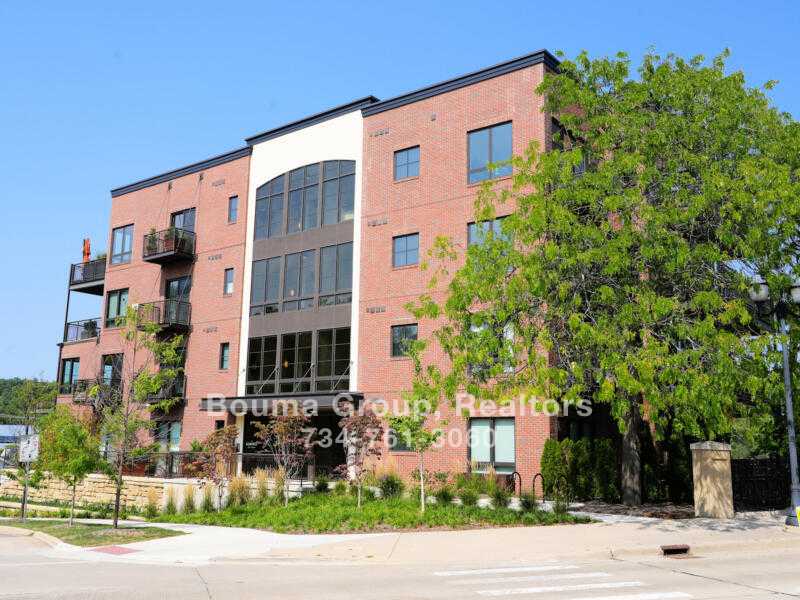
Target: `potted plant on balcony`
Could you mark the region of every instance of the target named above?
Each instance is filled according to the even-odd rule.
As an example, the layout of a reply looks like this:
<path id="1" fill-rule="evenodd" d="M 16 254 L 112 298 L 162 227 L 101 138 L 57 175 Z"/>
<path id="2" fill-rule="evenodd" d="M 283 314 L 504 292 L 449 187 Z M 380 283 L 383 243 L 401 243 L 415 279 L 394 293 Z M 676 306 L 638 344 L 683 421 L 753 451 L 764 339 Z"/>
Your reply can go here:
<path id="1" fill-rule="evenodd" d="M 177 236 L 178 229 L 173 225 L 165 232 L 164 239 L 164 251 L 169 252 L 174 251 L 175 247 L 175 243 Z"/>
<path id="2" fill-rule="evenodd" d="M 86 339 L 90 338 L 97 337 L 98 333 L 98 328 L 96 320 L 88 320 L 83 323 L 83 338 L 81 339 Z"/>
<path id="3" fill-rule="evenodd" d="M 151 228 L 147 235 L 146 242 L 146 250 L 148 255 L 156 254 L 158 250 L 158 246 L 157 233 L 155 228 Z"/>

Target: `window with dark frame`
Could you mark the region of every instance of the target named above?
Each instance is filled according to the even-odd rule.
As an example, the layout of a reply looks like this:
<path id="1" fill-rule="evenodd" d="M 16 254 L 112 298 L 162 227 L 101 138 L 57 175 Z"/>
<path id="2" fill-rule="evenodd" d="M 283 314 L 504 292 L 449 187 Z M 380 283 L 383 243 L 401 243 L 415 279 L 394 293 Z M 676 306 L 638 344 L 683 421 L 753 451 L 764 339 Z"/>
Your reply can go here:
<path id="1" fill-rule="evenodd" d="M 216 419 L 214 423 L 214 429 L 217 430 L 224 429 L 225 425 L 225 420 L 223 419 Z"/>
<path id="2" fill-rule="evenodd" d="M 391 327 L 391 357 L 403 357 L 407 356 L 410 345 L 412 342 L 417 340 L 418 330 L 418 324 L 412 324 L 396 325 Z"/>
<path id="3" fill-rule="evenodd" d="M 327 161 L 323 163 L 322 216 L 322 225 L 329 225 L 354 219 L 355 161 L 341 161 Z"/>
<path id="4" fill-rule="evenodd" d="M 414 233 L 395 237 L 394 236 L 393 241 L 392 263 L 395 268 L 418 264 L 419 238 L 419 233 Z"/>
<path id="5" fill-rule="evenodd" d="M 62 359 L 61 370 L 61 376 L 59 384 L 59 393 L 64 394 L 69 394 L 73 393 L 75 389 L 75 385 L 78 380 L 80 359 L 78 358 L 68 358 Z"/>
<path id="6" fill-rule="evenodd" d="M 195 228 L 196 208 L 191 208 L 176 212 L 171 214 L 171 226 L 177 229 L 194 232 Z"/>
<path id="7" fill-rule="evenodd" d="M 132 224 L 112 229 L 112 240 L 111 265 L 130 263 L 132 256 L 132 252 L 133 232 L 134 226 Z"/>
<path id="8" fill-rule="evenodd" d="M 286 176 L 282 175 L 257 188 L 256 197 L 254 239 L 264 239 L 278 237 L 283 234 L 284 197 Z"/>
<path id="9" fill-rule="evenodd" d="M 283 311 L 306 310 L 314 307 L 314 296 L 316 289 L 316 250 L 309 250 L 301 252 L 285 255 L 283 302 L 282 307 Z"/>
<path id="10" fill-rule="evenodd" d="M 224 342 L 220 344 L 219 359 L 219 370 L 228 370 L 229 366 L 230 354 L 230 342 Z"/>
<path id="11" fill-rule="evenodd" d="M 254 395 L 316 391 L 329 392 L 349 389 L 350 373 L 350 327 L 301 332 L 295 332 L 249 339 L 245 395 Z"/>
<path id="12" fill-rule="evenodd" d="M 396 431 L 390 428 L 388 431 L 389 450 L 393 452 L 408 452 L 413 451 L 405 442 L 402 437 L 398 435 Z"/>
<path id="13" fill-rule="evenodd" d="M 503 216 L 492 220 L 468 223 L 468 246 L 479 244 L 486 238 L 487 234 L 491 231 L 494 237 L 503 237 L 502 226 L 502 221 L 507 217 Z"/>
<path id="14" fill-rule="evenodd" d="M 226 268 L 224 271 L 224 275 L 223 294 L 227 296 L 228 295 L 232 295 L 234 291 L 234 268 Z"/>
<path id="15" fill-rule="evenodd" d="M 236 223 L 238 219 L 238 196 L 232 196 L 228 198 L 227 221 L 230 224 Z"/>
<path id="16" fill-rule="evenodd" d="M 319 306 L 331 306 L 339 304 L 349 304 L 352 300 L 352 252 L 353 246 L 352 241 L 334 246 L 327 246 L 320 249 Z"/>
<path id="17" fill-rule="evenodd" d="M 128 289 L 117 290 L 109 291 L 107 295 L 106 302 L 105 327 L 118 327 L 117 323 L 118 319 L 125 316 L 128 302 Z"/>
<path id="18" fill-rule="evenodd" d="M 104 385 L 117 388 L 121 385 L 121 380 L 124 361 L 124 354 L 120 353 L 102 355 L 101 362 L 101 380 Z"/>
<path id="19" fill-rule="evenodd" d="M 420 150 L 419 145 L 394 152 L 394 180 L 397 181 L 408 178 L 419 176 Z"/>
<path id="20" fill-rule="evenodd" d="M 491 169 L 489 165 L 509 161 L 512 157 L 512 122 L 508 122 L 468 132 L 468 183 L 475 183 L 486 180 L 511 175 L 512 169 L 511 164 L 504 164 Z"/>
<path id="21" fill-rule="evenodd" d="M 496 418 L 470 418 L 469 423 L 469 455 L 470 463 L 475 465 L 475 472 L 485 472 L 491 467 L 499 474 L 511 474 L 516 470 L 515 451 L 515 423 L 513 417 Z"/>
<path id="22" fill-rule="evenodd" d="M 279 311 L 281 266 L 284 257 L 273 257 L 253 262 L 251 292 L 251 305 L 250 316 L 255 316 L 277 312 Z"/>

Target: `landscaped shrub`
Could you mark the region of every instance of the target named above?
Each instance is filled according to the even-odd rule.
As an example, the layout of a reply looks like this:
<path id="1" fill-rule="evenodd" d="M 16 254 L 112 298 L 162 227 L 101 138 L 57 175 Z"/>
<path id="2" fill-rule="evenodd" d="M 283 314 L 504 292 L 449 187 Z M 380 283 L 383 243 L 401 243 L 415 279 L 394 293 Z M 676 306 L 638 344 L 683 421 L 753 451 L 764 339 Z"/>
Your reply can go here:
<path id="1" fill-rule="evenodd" d="M 346 482 L 342 480 L 339 480 L 334 484 L 333 491 L 334 494 L 339 496 L 347 494 L 348 487 Z"/>
<path id="2" fill-rule="evenodd" d="M 274 471 L 274 495 L 278 502 L 282 503 L 285 501 L 287 490 L 286 491 L 287 483 L 287 475 L 285 469 L 279 468 Z"/>
<path id="3" fill-rule="evenodd" d="M 265 469 L 259 468 L 254 471 L 254 478 L 256 482 L 256 498 L 259 503 L 266 503 L 269 499 L 269 472 Z"/>
<path id="4" fill-rule="evenodd" d="M 477 492 L 470 488 L 466 488 L 459 491 L 459 496 L 461 500 L 463 506 L 470 507 L 477 505 L 478 500 L 479 496 Z"/>
<path id="5" fill-rule="evenodd" d="M 378 485 L 383 498 L 393 498 L 401 496 L 405 487 L 402 479 L 397 474 L 391 473 L 386 473 L 379 478 Z"/>
<path id="6" fill-rule="evenodd" d="M 251 491 L 250 482 L 248 478 L 241 476 L 236 476 L 231 479 L 228 491 L 228 502 L 229 506 L 242 506 L 248 503 L 251 498 Z"/>
<path id="7" fill-rule="evenodd" d="M 215 511 L 215 507 L 214 500 L 215 493 L 214 486 L 209 483 L 205 483 L 202 490 L 202 500 L 201 511 L 205 513 L 210 513 Z"/>
<path id="8" fill-rule="evenodd" d="M 449 504 L 453 502 L 454 496 L 453 492 L 449 485 L 443 485 L 437 489 L 434 495 L 436 499 L 438 504 Z"/>
<path id="9" fill-rule="evenodd" d="M 182 508 L 183 514 L 190 514 L 196 512 L 196 505 L 195 501 L 196 487 L 192 484 L 187 484 L 184 488 L 183 504 Z"/>
<path id="10" fill-rule="evenodd" d="M 174 488 L 171 486 L 167 488 L 166 497 L 166 501 L 164 509 L 164 514 L 169 515 L 173 515 L 177 513 L 177 507 Z"/>
<path id="11" fill-rule="evenodd" d="M 314 488 L 317 493 L 327 493 L 330 491 L 329 480 L 325 475 L 321 475 L 316 478 L 316 480 L 314 484 Z"/>
<path id="12" fill-rule="evenodd" d="M 499 484 L 494 487 L 491 493 L 491 497 L 495 508 L 506 508 L 510 499 L 511 494 L 507 488 L 503 484 Z"/>
<path id="13" fill-rule="evenodd" d="M 584 500 L 591 497 L 593 490 L 593 481 L 592 458 L 590 442 L 587 438 L 583 438 L 574 442 L 571 447 L 571 452 L 569 458 L 569 469 L 568 480 L 570 485 L 571 497 L 577 499 Z"/>
<path id="14" fill-rule="evenodd" d="M 566 464 L 561 445 L 558 440 L 550 438 L 546 440 L 543 448 L 541 460 L 541 472 L 543 480 L 543 489 L 545 496 L 551 496 L 558 481 L 566 475 Z"/>
<path id="15" fill-rule="evenodd" d="M 595 439 L 593 453 L 593 489 L 592 494 L 595 498 L 599 498 L 606 502 L 617 502 L 620 497 L 619 486 L 617 472 L 617 455 L 612 440 L 607 438 Z"/>
<path id="16" fill-rule="evenodd" d="M 158 515 L 159 511 L 158 494 L 155 489 L 150 488 L 147 492 L 147 500 L 145 508 L 145 514 L 146 518 L 150 519 L 154 518 Z"/>
<path id="17" fill-rule="evenodd" d="M 523 512 L 532 512 L 538 508 L 538 501 L 535 492 L 527 492 L 520 495 L 520 506 Z"/>
<path id="18" fill-rule="evenodd" d="M 478 495 L 487 493 L 487 479 L 483 474 L 472 472 L 468 473 L 460 473 L 455 476 L 454 483 L 457 490 L 469 489 L 473 491 Z"/>

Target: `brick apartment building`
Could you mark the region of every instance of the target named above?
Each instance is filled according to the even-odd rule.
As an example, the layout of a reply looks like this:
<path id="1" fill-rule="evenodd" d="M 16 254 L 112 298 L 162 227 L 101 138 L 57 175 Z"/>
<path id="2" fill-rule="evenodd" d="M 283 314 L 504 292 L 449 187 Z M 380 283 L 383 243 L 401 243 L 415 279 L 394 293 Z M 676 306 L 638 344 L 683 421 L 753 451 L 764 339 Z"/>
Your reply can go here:
<path id="1" fill-rule="evenodd" d="M 476 241 L 484 224 L 475 225 L 473 203 L 481 182 L 493 178 L 499 187 L 510 184 L 510 167 L 490 171 L 486 165 L 521 153 L 533 139 L 546 146 L 551 123 L 535 90 L 547 69 L 557 69 L 557 60 L 546 51 L 541 51 L 383 101 L 370 96 L 248 138 L 244 148 L 113 190 L 107 259 L 72 264 L 68 293 L 90 293 L 101 298 L 98 320 L 66 323 L 59 364 L 60 401 L 81 404 L 86 381 L 102 377 L 111 382 L 131 357 L 121 355 L 120 336 L 112 321 L 126 303 L 152 303 L 165 330 L 186 333 L 185 380 L 167 394 L 179 394 L 184 400 L 170 415 L 161 415 L 156 434 L 165 452 L 185 450 L 221 424 L 237 423 L 244 455 L 254 450 L 253 424 L 262 418 L 255 409 L 286 398 L 313 399 L 320 408 L 313 424 L 339 433 L 332 402 L 343 390 L 368 404 L 379 398 L 397 407 L 412 375 L 412 364 L 402 353 L 405 340 L 429 337 L 437 323 L 414 321 L 403 306 L 427 290 L 428 276 L 418 265 L 437 235 L 448 235 L 461 249 Z M 467 418 L 443 406 L 438 417 L 446 422 L 445 444 L 426 459 L 432 470 L 464 471 L 493 465 L 500 473 L 518 471 L 527 486 L 538 470 L 543 441 L 556 434 L 556 418 L 519 414 L 508 416 L 508 410 L 484 411 Z M 336 444 L 316 452 L 317 470 L 342 462 L 344 452 Z M 406 473 L 414 467 L 414 457 L 396 443 L 384 455 Z M 442 363 L 442 353 L 432 346 L 426 359 Z M 208 402 L 208 396 L 224 397 L 222 404 Z M 443 298 L 443 286 L 432 293 Z"/>

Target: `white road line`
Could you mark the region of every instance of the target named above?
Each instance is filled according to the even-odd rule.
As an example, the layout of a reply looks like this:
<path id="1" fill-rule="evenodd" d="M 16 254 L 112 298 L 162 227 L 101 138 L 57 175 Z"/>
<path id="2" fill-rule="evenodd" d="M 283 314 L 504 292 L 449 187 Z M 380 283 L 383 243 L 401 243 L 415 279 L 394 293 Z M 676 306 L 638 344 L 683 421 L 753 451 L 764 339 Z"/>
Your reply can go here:
<path id="1" fill-rule="evenodd" d="M 482 569 L 434 572 L 433 575 L 442 577 L 457 576 L 483 575 L 494 574 L 526 572 L 534 572 L 556 570 L 578 569 L 578 566 L 566 565 L 557 565 L 546 565 L 528 566 Z"/>
<path id="2" fill-rule="evenodd" d="M 601 583 L 581 584 L 558 586 L 550 586 L 488 590 L 477 591 L 478 595 L 491 596 L 501 596 L 544 593 L 574 591 L 582 590 L 624 588 L 639 587 L 645 584 L 639 581 L 625 581 L 621 582 L 607 582 Z"/>
<path id="3" fill-rule="evenodd" d="M 646 593 L 611 596 L 597 596 L 573 598 L 567 600 L 669 600 L 688 599 L 693 598 L 691 594 L 680 592 L 656 592 L 652 593 Z"/>
<path id="4" fill-rule="evenodd" d="M 572 580 L 608 577 L 610 574 L 606 572 L 589 572 L 587 573 L 572 573 L 539 575 L 531 575 L 511 577 L 485 578 L 456 580 L 447 582 L 452 585 L 486 585 L 517 582 L 530 581 Z"/>

